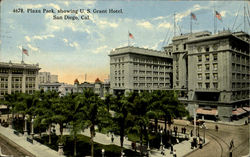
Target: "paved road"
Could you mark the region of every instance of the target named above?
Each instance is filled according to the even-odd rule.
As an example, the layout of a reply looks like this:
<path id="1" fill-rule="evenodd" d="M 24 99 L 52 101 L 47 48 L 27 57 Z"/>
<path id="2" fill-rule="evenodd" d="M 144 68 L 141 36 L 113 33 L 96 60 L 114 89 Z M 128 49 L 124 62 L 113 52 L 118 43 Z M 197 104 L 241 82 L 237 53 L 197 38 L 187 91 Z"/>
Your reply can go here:
<path id="1" fill-rule="evenodd" d="M 212 157 L 210 156 L 217 157 L 228 157 L 229 155 L 229 149 L 230 141 L 233 139 L 234 142 L 233 157 L 239 157 L 247 155 L 249 152 L 249 126 L 245 125 L 232 125 L 216 124 L 220 127 L 218 133 L 215 129 L 215 123 L 205 123 L 208 128 L 207 130 L 206 128 L 206 137 L 211 141 L 202 149 L 200 149 L 187 155 L 186 157 Z M 174 123 L 179 127 L 179 131 L 182 126 L 187 124 L 187 122 L 182 121 L 184 122 L 180 122 Z M 193 127 L 189 125 L 187 128 L 188 134 L 192 128 L 193 130 Z M 202 138 L 204 133 L 202 128 L 199 129 Z M 179 125 L 176 124 L 178 123 Z"/>
<path id="2" fill-rule="evenodd" d="M 19 149 L 21 148 L 17 148 L 19 147 L 10 143 L 4 138 L 0 135 L 0 144 L 1 150 L 4 155 L 13 155 L 13 157 L 22 157 L 30 155 L 26 153 L 21 150 Z"/>

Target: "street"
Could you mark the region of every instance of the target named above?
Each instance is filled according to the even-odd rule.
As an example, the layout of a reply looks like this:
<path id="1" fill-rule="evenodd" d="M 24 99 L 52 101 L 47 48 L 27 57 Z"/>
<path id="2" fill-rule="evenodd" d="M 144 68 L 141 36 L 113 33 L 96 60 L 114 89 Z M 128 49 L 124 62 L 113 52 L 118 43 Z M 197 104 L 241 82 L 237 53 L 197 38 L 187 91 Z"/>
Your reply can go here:
<path id="1" fill-rule="evenodd" d="M 215 127 L 216 123 L 208 123 L 210 122 L 206 123 L 207 128 L 205 133 L 205 137 L 210 141 L 203 149 L 199 149 L 185 156 L 188 157 L 228 157 L 229 155 L 229 148 L 231 140 L 235 141 L 234 142 L 233 155 L 233 157 L 239 157 L 247 155 L 249 152 L 249 126 L 247 125 L 233 125 L 217 124 L 219 129 L 216 132 Z M 191 125 L 185 126 L 189 123 L 186 121 L 180 120 L 176 120 L 174 125 L 171 126 L 172 129 L 175 126 L 179 127 L 179 132 L 184 125 L 187 129 L 187 133 L 190 133 L 190 130 L 193 129 L 193 125 Z M 199 129 L 199 133 L 202 138 L 204 135 L 204 129 L 200 128 Z"/>

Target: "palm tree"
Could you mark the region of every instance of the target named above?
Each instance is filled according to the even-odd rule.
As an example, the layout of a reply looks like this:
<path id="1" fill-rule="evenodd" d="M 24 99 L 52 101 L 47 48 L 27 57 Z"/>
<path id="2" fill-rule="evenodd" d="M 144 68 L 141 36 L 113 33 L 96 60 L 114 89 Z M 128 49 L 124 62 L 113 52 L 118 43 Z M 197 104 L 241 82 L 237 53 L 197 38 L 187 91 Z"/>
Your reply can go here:
<path id="1" fill-rule="evenodd" d="M 134 100 L 135 94 L 133 93 L 128 93 L 127 96 L 119 94 L 114 98 L 114 104 L 113 108 L 115 112 L 115 115 L 113 119 L 114 121 L 114 131 L 116 131 L 119 133 L 120 137 L 121 154 L 123 151 L 123 145 L 125 133 L 132 123 L 132 117 L 131 113 L 132 105 L 132 101 Z"/>
<path id="2" fill-rule="evenodd" d="M 78 96 L 77 100 L 77 104 L 82 106 L 81 110 L 82 112 L 83 125 L 88 128 L 90 128 L 90 132 L 91 138 L 90 137 L 91 149 L 91 156 L 93 157 L 94 155 L 94 143 L 93 139 L 95 135 L 95 127 L 99 125 L 101 122 L 103 117 L 107 116 L 108 113 L 106 109 L 103 104 L 103 102 L 99 96 L 93 92 L 94 91 L 90 89 L 86 89 L 83 93 L 83 94 Z"/>
<path id="3" fill-rule="evenodd" d="M 142 92 L 135 96 L 133 103 L 133 108 L 132 113 L 134 117 L 136 124 L 140 129 L 138 130 L 140 135 L 140 143 L 141 147 L 142 148 L 143 140 L 143 134 L 147 141 L 148 141 L 148 136 L 147 131 L 146 129 L 149 124 L 149 119 L 148 115 L 150 110 L 149 110 L 151 99 L 151 94 L 147 92 Z M 142 154 L 142 150 L 141 148 L 141 154 Z"/>

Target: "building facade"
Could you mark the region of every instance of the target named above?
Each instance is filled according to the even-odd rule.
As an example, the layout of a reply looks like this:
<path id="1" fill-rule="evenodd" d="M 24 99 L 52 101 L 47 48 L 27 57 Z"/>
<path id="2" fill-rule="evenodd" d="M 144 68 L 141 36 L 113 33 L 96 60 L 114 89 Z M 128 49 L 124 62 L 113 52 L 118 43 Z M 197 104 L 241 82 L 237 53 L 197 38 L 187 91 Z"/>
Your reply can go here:
<path id="1" fill-rule="evenodd" d="M 141 48 L 129 46 L 125 47 L 117 48 L 109 53 L 110 59 L 110 83 L 111 93 L 115 94 L 120 93 L 125 93 L 131 91 L 135 91 L 137 92 L 146 90 L 148 91 L 157 90 L 161 90 L 170 89 L 172 84 L 172 58 L 171 54 L 164 51 L 159 51 Z"/>
<path id="2" fill-rule="evenodd" d="M 208 117 L 214 116 L 224 121 L 230 121 L 234 114 L 243 114 L 241 107 L 248 106 L 249 98 L 249 35 L 242 32 L 232 33 L 228 31 L 224 31 L 213 35 L 208 32 L 202 32 L 178 36 L 173 38 L 173 43 L 172 47 L 173 55 L 173 80 L 174 88 L 185 91 L 186 97 L 187 98 L 184 102 L 188 104 L 188 109 L 192 116 L 195 110 L 199 115 Z"/>
<path id="3" fill-rule="evenodd" d="M 51 75 L 50 72 L 39 72 L 39 84 L 44 83 L 57 83 L 58 81 L 58 75 Z"/>
<path id="4" fill-rule="evenodd" d="M 0 99 L 2 99 L 5 94 L 9 94 L 17 92 L 21 92 L 31 94 L 38 90 L 38 72 L 40 69 L 38 64 L 34 65 L 35 64 L 27 64 L 23 62 L 21 63 L 22 64 L 9 62 L 10 63 L 0 62 Z"/>
<path id="5" fill-rule="evenodd" d="M 45 91 L 54 91 L 52 90 L 56 91 L 59 91 L 59 87 L 65 83 L 40 83 L 39 85 L 39 89 L 43 89 Z"/>

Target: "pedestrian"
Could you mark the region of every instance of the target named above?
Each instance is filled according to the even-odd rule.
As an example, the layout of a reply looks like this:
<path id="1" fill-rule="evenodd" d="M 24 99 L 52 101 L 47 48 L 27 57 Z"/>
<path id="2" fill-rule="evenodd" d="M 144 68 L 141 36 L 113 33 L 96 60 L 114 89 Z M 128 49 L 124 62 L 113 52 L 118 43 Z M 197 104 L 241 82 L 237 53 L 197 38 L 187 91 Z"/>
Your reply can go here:
<path id="1" fill-rule="evenodd" d="M 215 125 L 216 132 L 217 130 L 218 132 L 219 127 L 218 129 L 218 125 Z"/>
<path id="2" fill-rule="evenodd" d="M 231 150 L 234 146 L 234 143 L 233 138 L 230 143 L 230 148 Z"/>
<path id="3" fill-rule="evenodd" d="M 114 139 L 113 135 L 112 133 L 111 138 L 112 144 L 114 140 Z"/>
<path id="4" fill-rule="evenodd" d="M 177 157 L 176 152 L 176 150 L 174 150 L 173 155 L 173 157 Z"/>

